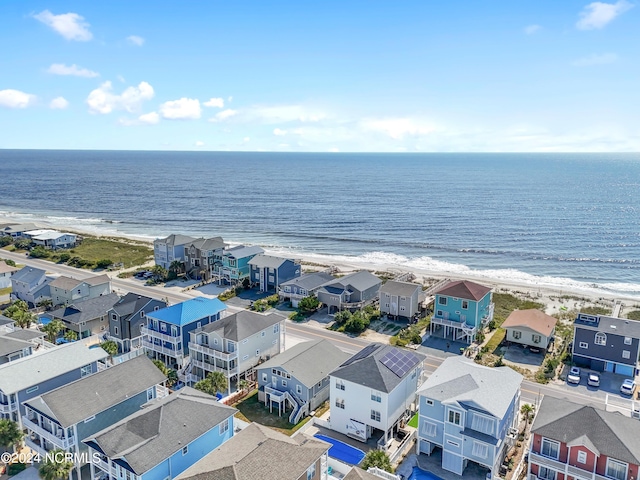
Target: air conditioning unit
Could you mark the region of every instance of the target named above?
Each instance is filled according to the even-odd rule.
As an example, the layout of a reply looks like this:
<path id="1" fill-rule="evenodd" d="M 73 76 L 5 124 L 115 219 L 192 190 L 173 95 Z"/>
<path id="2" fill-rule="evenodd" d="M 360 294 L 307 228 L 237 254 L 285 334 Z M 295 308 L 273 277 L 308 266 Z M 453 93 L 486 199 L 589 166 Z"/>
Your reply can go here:
<path id="1" fill-rule="evenodd" d="M 518 434 L 518 430 L 515 428 L 509 428 L 507 436 L 511 438 L 516 438 Z"/>

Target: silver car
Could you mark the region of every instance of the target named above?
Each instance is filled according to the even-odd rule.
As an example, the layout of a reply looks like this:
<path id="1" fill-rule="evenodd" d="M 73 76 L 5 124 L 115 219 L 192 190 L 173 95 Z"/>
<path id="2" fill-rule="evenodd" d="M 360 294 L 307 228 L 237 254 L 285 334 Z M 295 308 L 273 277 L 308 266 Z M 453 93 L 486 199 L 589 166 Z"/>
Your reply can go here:
<path id="1" fill-rule="evenodd" d="M 588 385 L 594 387 L 599 387 L 600 385 L 600 378 L 599 374 L 595 373 L 589 373 L 588 378 Z"/>
<path id="2" fill-rule="evenodd" d="M 579 367 L 578 367 L 572 366 L 574 367 L 571 367 L 570 371 L 567 377 L 567 382 L 570 383 L 575 384 L 579 384 L 581 380 L 581 372 Z"/>

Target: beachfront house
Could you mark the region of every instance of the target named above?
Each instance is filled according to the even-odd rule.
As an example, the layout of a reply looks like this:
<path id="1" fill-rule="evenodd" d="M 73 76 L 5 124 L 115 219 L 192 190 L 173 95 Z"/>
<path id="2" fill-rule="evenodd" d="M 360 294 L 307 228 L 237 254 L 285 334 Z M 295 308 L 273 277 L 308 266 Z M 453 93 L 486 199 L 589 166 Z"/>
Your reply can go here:
<path id="1" fill-rule="evenodd" d="M 90 455 L 96 454 L 99 458 L 91 463 L 91 480 L 98 480 L 106 477 L 127 480 L 163 480 L 175 478 L 192 465 L 230 439 L 234 433 L 233 417 L 237 410 L 221 403 L 211 396 L 189 387 L 185 387 L 164 398 L 156 400 L 142 409 L 83 440 L 88 447 Z"/>
<path id="2" fill-rule="evenodd" d="M 190 332 L 190 340 L 189 347 L 191 363 L 191 381 L 195 382 L 204 379 L 210 372 L 221 371 L 227 377 L 229 391 L 236 389 L 238 381 L 242 378 L 253 378 L 254 367 L 266 359 L 279 354 L 284 345 L 285 321 L 283 317 L 273 314 L 264 314 L 248 311 L 241 311 L 210 323 Z"/>
<path id="3" fill-rule="evenodd" d="M 189 364 L 189 345 L 190 333 L 220 319 L 222 312 L 226 309 L 226 305 L 218 299 L 211 299 L 203 297 L 199 297 L 146 313 L 147 324 L 140 329 L 143 336 L 143 346 L 150 357 L 161 361 L 170 368 L 180 369 Z"/>
<path id="4" fill-rule="evenodd" d="M 493 319 L 494 305 L 492 301 L 491 288 L 466 280 L 449 282 L 435 292 L 434 312 L 430 325 L 430 335 L 436 334 L 445 338 L 470 344 L 474 341 L 477 333 L 488 323 Z"/>
<path id="5" fill-rule="evenodd" d="M 206 239 L 200 238 L 184 245 L 185 255 L 185 272 L 192 278 L 207 280 L 211 279 L 213 274 L 215 261 L 220 261 L 224 249 L 227 245 L 220 236 Z"/>
<path id="6" fill-rule="evenodd" d="M 11 236 L 15 238 L 24 236 L 25 232 L 41 229 L 39 225 L 32 223 L 25 223 L 21 224 L 7 224 L 0 230 L 0 234 L 5 235 Z"/>
<path id="7" fill-rule="evenodd" d="M 82 443 L 83 439 L 138 411 L 143 405 L 156 398 L 162 398 L 169 394 L 164 384 L 166 377 L 146 356 L 140 356 L 35 397 L 23 402 L 26 412 L 22 419 L 26 432 L 25 443 L 29 448 L 43 457 L 56 448 L 71 453 L 82 453 L 87 451 L 86 445 Z M 74 460 L 74 468 L 78 479 L 82 478 L 80 470 L 84 465 L 77 456 Z"/>
<path id="8" fill-rule="evenodd" d="M 441 452 L 442 468 L 461 476 L 470 461 L 489 470 L 492 478 L 498 478 L 500 466 L 508 449 L 514 445 L 517 433 L 520 393 L 520 387 L 523 377 L 509 367 L 492 368 L 480 365 L 465 357 L 455 356 L 446 359 L 419 389 L 419 411 L 417 453 L 431 455 L 437 450 Z"/>
<path id="9" fill-rule="evenodd" d="M 273 480 L 324 480 L 328 478 L 328 454 L 329 444 L 318 439 L 302 434 L 291 437 L 256 423 L 252 423 L 178 476 L 175 480 L 246 480 L 250 479 Z"/>
<path id="10" fill-rule="evenodd" d="M 250 267 L 249 262 L 254 256 L 264 253 L 263 249 L 257 246 L 246 246 L 241 245 L 231 248 L 225 248 L 222 253 L 222 257 L 215 259 L 213 273 L 218 279 L 218 281 L 233 285 L 241 283 L 245 280 L 250 281 Z"/>
<path id="11" fill-rule="evenodd" d="M 346 309 L 351 310 L 360 309 L 369 304 L 375 302 L 378 298 L 379 289 L 382 282 L 379 278 L 368 271 L 362 270 L 327 282 L 318 288 L 317 292 L 317 296 L 321 303 L 327 306 L 329 314 L 337 312 Z"/>
<path id="12" fill-rule="evenodd" d="M 50 291 L 49 284 L 53 279 L 46 276 L 45 270 L 40 269 L 33 267 L 26 266 L 14 273 L 11 277 L 11 285 L 12 289 L 11 296 L 11 300 L 23 300 L 31 307 L 35 307 L 39 302 L 46 299 L 50 299 Z"/>
<path id="13" fill-rule="evenodd" d="M 43 247 L 47 249 L 55 250 L 63 248 L 72 248 L 76 246 L 77 240 L 77 235 L 72 233 L 55 231 L 53 230 L 49 230 L 29 236 L 31 239 L 34 245 Z"/>
<path id="14" fill-rule="evenodd" d="M 97 339 L 93 338 L 70 343 L 35 355 L 30 355 L 12 362 L 0 365 L 0 418 L 7 418 L 19 423 L 22 429 L 22 417 L 25 413 L 24 402 L 64 385 L 98 371 L 98 362 L 103 363 L 109 356 L 98 344 Z"/>
<path id="15" fill-rule="evenodd" d="M 268 405 L 271 411 L 276 404 L 279 416 L 291 408 L 289 419 L 291 423 L 296 424 L 305 416 L 329 399 L 329 373 L 346 361 L 351 356 L 340 350 L 327 340 L 322 339 L 308 342 L 299 343 L 257 367 L 258 387 L 258 400 Z"/>
<path id="16" fill-rule="evenodd" d="M 46 324 L 55 319 L 62 321 L 66 330 L 74 331 L 78 336 L 78 338 L 85 338 L 94 335 L 103 335 L 108 334 L 109 322 L 107 313 L 121 298 L 113 292 L 108 294 L 75 302 L 52 311 L 43 313 L 40 317 L 41 323 Z"/>
<path id="17" fill-rule="evenodd" d="M 124 297 L 120 298 L 107 313 L 109 321 L 108 334 L 109 339 L 114 341 L 118 344 L 120 353 L 126 353 L 142 346 L 142 334 L 141 330 L 146 324 L 146 314 L 156 311 L 167 306 L 166 302 L 161 300 L 133 293 L 127 293 Z"/>
<path id="18" fill-rule="evenodd" d="M 15 267 L 9 265 L 3 261 L 0 260 L 0 290 L 11 286 L 11 278 L 15 272 L 19 271 L 19 269 Z"/>
<path id="19" fill-rule="evenodd" d="M 640 353 L 640 322 L 631 320 L 605 316 L 580 313 L 574 323 L 574 335 L 572 357 L 573 362 L 577 365 L 582 366 L 598 371 L 611 372 L 632 377 L 636 375 L 636 366 Z"/>
<path id="20" fill-rule="evenodd" d="M 410 319 L 419 313 L 419 297 L 422 290 L 421 285 L 413 283 L 396 281 L 389 280 L 380 287 L 380 311 L 382 315 L 386 315 L 397 319 L 399 318 Z"/>
<path id="21" fill-rule="evenodd" d="M 172 234 L 165 238 L 154 240 L 154 261 L 156 265 L 159 265 L 168 270 L 173 262 L 177 261 L 184 266 L 185 258 L 185 245 L 197 239 L 189 236 L 177 234 Z"/>
<path id="22" fill-rule="evenodd" d="M 279 286 L 284 282 L 288 281 L 300 276 L 301 272 L 301 264 L 295 260 L 263 254 L 259 254 L 251 258 L 248 263 L 250 267 L 250 280 L 252 285 L 256 285 L 260 292 L 277 291 Z"/>
<path id="23" fill-rule="evenodd" d="M 528 478 L 532 480 L 578 480 L 582 479 L 601 480 L 634 480 L 639 478 L 640 470 L 640 423 L 618 412 L 602 410 L 593 406 L 573 403 L 567 400 L 544 395 L 531 429 L 532 438 L 528 456 Z"/>
<path id="24" fill-rule="evenodd" d="M 50 284 L 50 297 L 54 306 L 71 304 L 75 302 L 106 295 L 111 293 L 111 281 L 109 275 L 103 274 L 104 275 L 94 276 L 81 280 L 66 276 L 61 276 L 54 279 Z"/>
<path id="25" fill-rule="evenodd" d="M 33 353 L 33 343 L 24 340 L 12 338 L 2 334 L 0 334 L 0 365 L 11 362 L 30 355 Z"/>
<path id="26" fill-rule="evenodd" d="M 319 287 L 335 279 L 331 274 L 324 272 L 311 272 L 281 283 L 278 292 L 280 299 L 285 300 L 290 300 L 293 307 L 297 308 L 300 300 L 311 295 L 315 295 Z"/>
<path id="27" fill-rule="evenodd" d="M 360 351 L 344 362 L 330 374 L 330 423 L 331 429 L 364 442 L 375 435 L 379 435 L 378 448 L 386 450 L 400 425 L 409 420 L 416 409 L 416 392 L 421 378 L 425 356 L 416 352 L 374 342 Z"/>
<path id="28" fill-rule="evenodd" d="M 557 319 L 537 309 L 528 309 L 524 310 L 514 310 L 501 325 L 506 331 L 505 340 L 511 342 L 526 346 L 543 349 L 547 349 L 554 337 Z"/>

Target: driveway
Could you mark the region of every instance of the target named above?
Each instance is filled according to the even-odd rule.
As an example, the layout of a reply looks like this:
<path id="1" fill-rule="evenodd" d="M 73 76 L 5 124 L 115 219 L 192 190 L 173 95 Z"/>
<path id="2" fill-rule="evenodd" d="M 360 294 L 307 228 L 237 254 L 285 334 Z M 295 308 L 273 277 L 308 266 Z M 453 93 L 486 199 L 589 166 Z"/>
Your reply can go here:
<path id="1" fill-rule="evenodd" d="M 435 335 L 429 335 L 424 338 L 420 347 L 418 347 L 418 351 L 430 355 L 443 358 L 455 355 L 460 355 L 462 351 L 468 347 L 467 343 L 458 342 L 440 337 Z"/>
<path id="2" fill-rule="evenodd" d="M 581 368 L 581 380 L 579 384 L 570 384 L 565 381 L 570 367 L 566 365 L 559 377 L 560 379 L 553 383 L 559 389 L 563 391 L 594 397 L 605 400 L 605 399 L 617 405 L 623 405 L 630 404 L 631 396 L 620 394 L 620 387 L 624 380 L 629 377 L 623 375 L 607 372 L 597 372 L 600 376 L 600 387 L 596 388 L 587 385 L 587 381 L 588 375 L 592 370 Z"/>
<path id="3" fill-rule="evenodd" d="M 527 369 L 531 371 L 536 371 L 543 363 L 545 356 L 545 352 L 543 349 L 538 353 L 532 353 L 529 349 L 517 344 L 512 344 L 509 346 L 501 346 L 500 348 L 504 356 L 504 360 L 514 364 L 519 367 Z"/>

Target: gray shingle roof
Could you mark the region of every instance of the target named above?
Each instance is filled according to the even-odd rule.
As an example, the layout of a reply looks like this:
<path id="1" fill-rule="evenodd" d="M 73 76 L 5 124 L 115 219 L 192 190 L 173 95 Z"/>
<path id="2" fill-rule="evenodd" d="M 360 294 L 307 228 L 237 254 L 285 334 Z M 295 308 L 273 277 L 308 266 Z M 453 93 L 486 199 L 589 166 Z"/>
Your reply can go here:
<path id="1" fill-rule="evenodd" d="M 8 325 L 13 324 L 16 322 L 12 319 L 0 314 L 0 326 Z"/>
<path id="2" fill-rule="evenodd" d="M 302 434 L 290 437 L 264 426 L 253 423 L 235 435 L 227 442 L 210 453 L 177 477 L 177 480 L 193 479 L 191 480 L 297 480 L 304 476 L 309 467 L 317 461 L 331 447 L 327 443 Z"/>
<path id="3" fill-rule="evenodd" d="M 0 335 L 0 357 L 6 356 L 22 350 L 25 348 L 33 347 L 31 343 L 21 340 L 11 338 L 4 335 Z"/>
<path id="4" fill-rule="evenodd" d="M 157 239 L 156 242 L 164 243 L 171 246 L 182 245 L 189 243 L 197 239 L 196 238 L 189 236 L 178 234 L 173 234 L 163 239 Z"/>
<path id="5" fill-rule="evenodd" d="M 240 245 L 232 248 L 225 249 L 224 254 L 226 256 L 232 257 L 236 259 L 243 258 L 253 255 L 264 253 L 264 251 L 261 247 L 255 246 L 248 246 Z"/>
<path id="6" fill-rule="evenodd" d="M 356 466 L 351 469 L 343 479 L 344 480 L 380 480 L 380 477 L 372 474 Z"/>
<path id="7" fill-rule="evenodd" d="M 46 274 L 45 270 L 40 269 L 32 267 L 25 266 L 11 277 L 12 280 L 27 283 L 31 283 L 38 280 Z"/>
<path id="8" fill-rule="evenodd" d="M 119 422 L 82 441 L 97 445 L 108 457 L 126 462 L 136 474 L 141 475 L 160 463 L 237 412 L 235 408 L 224 405 L 211 396 L 188 387 L 184 388 L 162 399 L 156 401 Z"/>
<path id="9" fill-rule="evenodd" d="M 380 287 L 380 293 L 388 293 L 391 295 L 407 296 L 408 297 L 412 296 L 416 290 L 421 290 L 421 285 L 413 283 L 405 282 L 392 281 L 388 281 Z"/>
<path id="10" fill-rule="evenodd" d="M 377 343 L 373 343 L 354 355 L 334 371 L 333 371 L 330 376 L 338 378 L 371 388 L 382 392 L 389 393 L 402 382 L 403 379 L 411 373 L 413 369 L 408 370 L 403 377 L 399 377 L 379 361 L 390 351 L 401 352 L 406 352 L 412 354 L 421 362 L 427 357 L 425 355 L 412 351 L 402 349 L 394 346 Z"/>
<path id="11" fill-rule="evenodd" d="M 67 428 L 83 420 L 106 410 L 166 380 L 165 375 L 145 356 L 139 356 L 95 374 L 83 378 L 25 402 L 26 404 L 58 422 L 62 427 Z"/>
<path id="12" fill-rule="evenodd" d="M 523 376 L 508 367 L 492 368 L 480 365 L 465 357 L 459 356 L 453 356 L 446 359 L 420 388 L 418 394 L 441 402 L 445 404 L 458 404 L 464 408 L 480 409 L 498 418 L 502 418 L 507 411 L 514 397 L 519 391 Z"/>
<path id="13" fill-rule="evenodd" d="M 150 297 L 133 293 L 128 293 L 118 301 L 112 308 L 121 318 L 125 319 L 141 310 L 150 302 L 154 300 Z"/>
<path id="14" fill-rule="evenodd" d="M 56 347 L 37 355 L 31 355 L 7 364 L 0 365 L 0 389 L 6 394 L 15 393 L 63 374 L 100 360 L 104 360 L 109 355 L 96 343 L 95 338 L 89 338 Z"/>
<path id="15" fill-rule="evenodd" d="M 219 237 L 206 238 L 200 238 L 186 244 L 185 245 L 185 249 L 189 248 L 193 245 L 200 250 L 213 250 L 222 249 L 228 245 L 223 241 L 222 237 L 218 236 Z"/>
<path id="16" fill-rule="evenodd" d="M 83 281 L 92 286 L 100 285 L 111 281 L 110 277 L 106 274 L 100 274 L 102 275 L 92 276 L 87 278 L 83 280 Z"/>
<path id="17" fill-rule="evenodd" d="M 29 341 L 33 340 L 37 338 L 44 338 L 45 334 L 39 330 L 31 329 L 24 329 L 18 328 L 12 332 L 4 334 L 5 336 L 13 339 L 17 339 L 25 341 Z"/>
<path id="18" fill-rule="evenodd" d="M 283 264 L 288 261 L 294 262 L 291 259 L 263 254 L 256 254 L 247 264 L 261 268 L 279 268 Z"/>
<path id="19" fill-rule="evenodd" d="M 574 325 L 581 329 L 604 332 L 604 333 L 609 334 L 609 333 L 623 336 L 627 336 L 635 338 L 640 338 L 640 321 L 624 319 L 600 315 L 590 317 L 596 317 L 596 322 L 589 322 L 579 317 L 575 320 Z"/>
<path id="20" fill-rule="evenodd" d="M 360 291 L 366 290 L 374 286 L 382 283 L 379 278 L 368 271 L 362 270 L 328 282 L 321 287 L 328 288 L 328 292 L 330 288 L 339 289 L 340 291 L 347 290 L 352 287 Z"/>
<path id="21" fill-rule="evenodd" d="M 476 301 L 481 300 L 485 295 L 491 291 L 491 288 L 466 280 L 460 281 L 451 281 L 435 292 L 436 294 Z"/>
<path id="22" fill-rule="evenodd" d="M 335 277 L 325 272 L 314 272 L 312 273 L 307 273 L 286 282 L 281 283 L 281 287 L 287 286 L 291 286 L 296 285 L 305 290 L 310 291 L 315 289 L 328 282 L 335 280 Z"/>
<path id="23" fill-rule="evenodd" d="M 631 419 L 617 412 L 609 412 L 587 405 L 576 404 L 567 400 L 545 395 L 542 401 L 532 427 L 532 432 L 548 438 L 563 442 L 572 442 L 585 436 L 602 455 L 626 462 L 636 464 L 640 464 L 640 422 Z"/>
<path id="24" fill-rule="evenodd" d="M 114 293 L 76 302 L 71 305 L 52 311 L 49 315 L 73 324 L 77 324 L 95 319 L 104 315 L 119 301 L 120 297 Z"/>
<path id="25" fill-rule="evenodd" d="M 251 336 L 276 324 L 284 321 L 283 317 L 271 313 L 267 315 L 249 311 L 241 311 L 235 314 L 230 315 L 219 320 L 205 325 L 202 330 L 207 333 L 216 332 L 223 338 L 232 340 L 237 342 Z"/>
<path id="26" fill-rule="evenodd" d="M 309 388 L 318 383 L 323 379 L 329 376 L 332 371 L 348 359 L 350 355 L 342 351 L 326 340 L 314 340 L 316 341 L 303 342 L 296 345 L 273 357 L 256 368 L 261 369 L 268 369 L 276 367 L 282 367 L 299 381 Z"/>
<path id="27" fill-rule="evenodd" d="M 65 276 L 61 276 L 54 279 L 50 284 L 51 288 L 52 287 L 60 288 L 66 290 L 72 290 L 76 288 L 76 286 L 80 285 L 84 281 Z"/>

